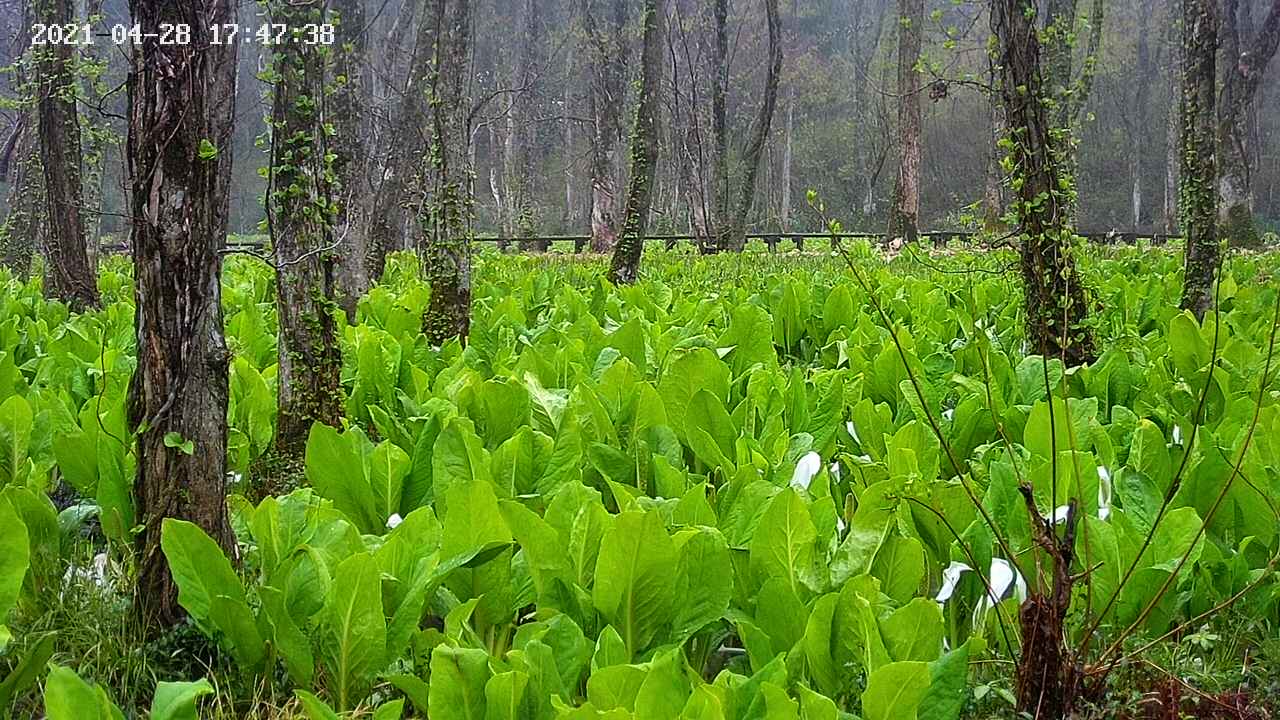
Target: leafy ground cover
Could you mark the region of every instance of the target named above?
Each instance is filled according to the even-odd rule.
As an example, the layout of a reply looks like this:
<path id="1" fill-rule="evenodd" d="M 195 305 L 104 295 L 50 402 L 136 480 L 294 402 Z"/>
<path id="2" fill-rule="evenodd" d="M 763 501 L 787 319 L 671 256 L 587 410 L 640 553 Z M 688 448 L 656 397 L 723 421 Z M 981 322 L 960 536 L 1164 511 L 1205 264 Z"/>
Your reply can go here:
<path id="1" fill-rule="evenodd" d="M 192 621 L 164 638 L 144 640 L 129 617 L 132 457 L 125 403 L 133 361 L 132 287 L 125 264 L 108 263 L 101 276 L 104 310 L 76 317 L 42 300 L 38 286 L 6 281 L 0 300 L 0 706 L 20 717 L 194 717 L 333 717 L 347 711 L 376 718 L 623 718 L 882 720 L 1009 716 L 1021 640 L 1018 605 L 1047 580 L 1028 505 L 1052 522 L 1076 514 L 1069 644 L 1082 648 L 1100 717 L 1258 717 L 1280 699 L 1276 561 L 1280 545 L 1280 384 L 1271 358 L 1278 300 L 1275 255 L 1233 257 L 1218 290 L 1220 314 L 1197 320 L 1177 310 L 1180 255 L 1162 249 L 1093 249 L 1083 268 L 1093 288 L 1101 357 L 1081 369 L 1029 355 L 1023 342 L 1016 280 L 1003 253 L 905 254 L 888 263 L 864 244 L 851 251 L 862 281 L 828 253 L 697 257 L 678 251 L 652 254 L 644 281 L 619 290 L 604 283 L 599 259 L 481 255 L 471 341 L 432 348 L 417 330 L 430 291 L 400 258 L 341 331 L 347 426 L 312 428 L 301 468 L 273 458 L 275 333 L 271 270 L 248 257 L 230 260 L 223 297 L 230 348 L 232 507 L 239 556 L 228 558 L 196 526 L 168 521 L 162 542 Z"/>

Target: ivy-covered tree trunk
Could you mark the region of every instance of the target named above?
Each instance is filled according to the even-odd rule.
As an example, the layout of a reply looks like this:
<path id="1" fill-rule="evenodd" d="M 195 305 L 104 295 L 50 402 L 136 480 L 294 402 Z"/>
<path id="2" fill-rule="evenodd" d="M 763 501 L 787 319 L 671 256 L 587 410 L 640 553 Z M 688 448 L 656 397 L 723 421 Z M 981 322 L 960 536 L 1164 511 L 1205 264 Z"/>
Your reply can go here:
<path id="1" fill-rule="evenodd" d="M 618 231 L 617 202 L 618 150 L 622 137 L 622 109 L 624 105 L 625 45 L 626 5 L 622 0 L 607 0 L 603 4 L 587 0 L 583 5 L 584 36 L 589 45 L 587 54 L 591 61 L 589 96 L 592 125 L 590 170 L 591 174 L 591 251 L 598 253 L 610 252 L 616 244 Z"/>
<path id="2" fill-rule="evenodd" d="M 276 435 L 276 449 L 287 455 L 300 455 L 314 421 L 336 426 L 343 410 L 339 386 L 341 365 L 336 328 L 335 242 L 332 228 L 335 215 L 332 159 L 325 131 L 325 100 L 326 51 L 321 45 L 303 42 L 303 28 L 324 23 L 324 0 L 273 0 L 269 7 L 272 22 L 295 29 L 295 41 L 274 45 L 273 64 L 274 95 L 271 125 L 272 166 L 269 192 L 269 223 L 276 267 L 279 365 L 277 384 L 278 412 Z"/>
<path id="3" fill-rule="evenodd" d="M 1213 304 L 1213 284 L 1221 253 L 1217 236 L 1218 200 L 1214 185 L 1216 175 L 1215 130 L 1217 19 L 1213 0 L 1181 0 L 1182 24 L 1182 87 L 1180 108 L 1181 126 L 1180 208 L 1182 216 L 1181 223 L 1186 240 L 1184 286 L 1181 306 L 1191 311 L 1200 319 Z"/>
<path id="4" fill-rule="evenodd" d="M 739 252 L 745 247 L 746 226 L 755 200 L 757 179 L 763 150 L 770 133 L 777 102 L 778 86 L 782 68 L 781 23 L 779 13 L 778 0 L 764 0 L 768 32 L 769 62 L 761 106 L 743 157 L 744 169 L 737 202 L 731 216 L 721 230 L 720 247 Z"/>
<path id="5" fill-rule="evenodd" d="M 898 6 L 898 167 L 893 194 L 893 204 L 890 210 L 887 237 L 890 241 L 900 239 L 908 243 L 916 243 L 919 234 L 920 176 L 921 154 L 921 78 L 917 67 L 921 55 L 924 19 L 924 0 L 899 0 Z"/>
<path id="6" fill-rule="evenodd" d="M 431 286 L 431 300 L 423 318 L 423 332 L 433 343 L 440 344 L 455 336 L 465 343 L 469 331 L 471 303 L 471 200 L 467 149 L 470 141 L 469 117 L 471 109 L 467 90 L 468 52 L 470 33 L 471 0 L 430 0 L 426 10 L 433 19 L 435 35 L 427 73 L 427 89 L 430 141 L 421 163 L 420 198 L 418 218 L 420 229 L 419 253 L 422 259 L 425 278 Z"/>
<path id="7" fill-rule="evenodd" d="M 46 246 L 47 261 L 45 289 L 47 296 L 63 301 L 77 311 L 99 305 L 95 268 L 91 265 L 87 249 L 82 211 L 83 206 L 81 138 L 73 57 L 75 46 L 63 43 L 41 46 L 37 53 L 38 104 L 39 130 L 50 236 Z M 39 0 L 38 20 L 48 25 L 70 25 L 74 17 L 72 0 Z"/>
<path id="8" fill-rule="evenodd" d="M 0 179 L 10 183 L 6 217 L 0 228 L 0 265 L 7 267 L 22 281 L 28 278 L 39 239 L 46 209 L 43 172 L 35 109 L 35 93 L 31 75 L 32 54 L 29 39 L 15 46 L 15 60 L 10 78 L 12 92 L 15 97 L 16 123 L 11 135 L 6 140 L 0 160 Z M 29 28 L 34 21 L 32 0 L 22 0 L 20 28 Z"/>
<path id="9" fill-rule="evenodd" d="M 642 13 L 643 43 L 639 97 L 632 136 L 630 177 L 622 232 L 613 254 L 608 277 L 614 284 L 629 284 L 635 282 L 638 277 L 651 205 L 658 152 L 658 105 L 663 73 L 664 51 L 665 0 L 645 0 Z"/>
<path id="10" fill-rule="evenodd" d="M 713 40 L 712 49 L 711 128 L 712 136 L 710 194 L 710 226 L 713 232 L 718 234 L 728 221 L 730 197 L 729 192 L 727 102 L 728 80 L 728 13 L 727 0 L 713 0 Z M 702 252 L 716 252 L 723 248 L 717 236 L 705 239 Z"/>
<path id="11" fill-rule="evenodd" d="M 137 537 L 138 573 L 134 606 L 151 627 L 172 625 L 184 616 L 160 541 L 163 518 L 179 518 L 197 524 L 230 555 L 235 547 L 225 501 L 229 356 L 223 334 L 220 282 L 229 201 L 228 174 L 234 113 L 235 44 L 211 45 L 208 27 L 216 23 L 235 23 L 234 0 L 130 0 L 131 15 L 145 37 L 134 53 L 128 84 L 130 106 L 126 172 L 131 186 L 131 238 L 134 266 L 138 360 L 130 391 L 130 416 L 137 435 L 137 467 L 134 492 L 138 524 L 143 528 Z M 190 44 L 160 44 L 160 25 L 186 24 L 193 30 Z M 209 144 L 218 150 L 217 158 L 209 158 Z M 189 454 L 180 446 L 188 441 L 194 450 Z"/>
<path id="12" fill-rule="evenodd" d="M 83 175 L 85 232 L 90 265 L 96 268 L 98 261 L 106 185 L 106 163 L 108 151 L 117 143 L 113 130 L 99 113 L 89 113 L 82 120 L 82 134 L 84 145 L 84 170 Z M 110 46 L 106 43 L 98 42 L 82 48 L 82 64 L 80 73 L 88 106 L 103 107 L 107 106 L 109 89 L 104 79 L 109 63 Z M 95 31 L 100 30 L 103 17 L 103 0 L 84 0 L 85 22 L 94 24 Z"/>
<path id="13" fill-rule="evenodd" d="M 1013 207 L 1018 219 L 1021 238 L 1021 269 L 1026 309 L 1027 335 L 1033 351 L 1047 357 L 1058 357 L 1070 367 L 1093 360 L 1094 342 L 1086 325 L 1088 311 L 1083 287 L 1071 253 L 1072 231 L 1068 221 L 1069 194 L 1063 190 L 1064 173 L 1061 148 L 1050 119 L 1046 101 L 1050 98 L 1042 79 L 1040 43 L 1034 25 L 1034 0 L 997 0 L 993 3 L 992 26 L 999 43 L 1000 91 L 1004 102 L 1014 189 Z"/>
<path id="14" fill-rule="evenodd" d="M 380 275 L 381 269 L 373 267 L 376 260 L 369 247 L 368 220 L 370 216 L 369 153 L 368 111 L 372 103 L 368 73 L 368 44 L 367 21 L 363 0 L 332 0 L 330 17 L 336 28 L 336 41 L 331 49 L 332 61 L 327 83 L 332 89 L 326 103 L 333 134 L 330 145 L 333 156 L 332 170 L 336 179 L 334 237 L 339 244 L 335 260 L 335 275 L 339 291 L 339 301 L 350 322 L 355 322 L 358 302 L 369 290 L 373 277 Z"/>
<path id="15" fill-rule="evenodd" d="M 1268 66 L 1280 45 L 1280 0 L 1272 0 L 1268 14 L 1261 28 L 1246 50 L 1242 52 L 1237 23 L 1238 0 L 1225 0 L 1221 8 L 1224 72 L 1217 126 L 1218 220 L 1223 237 L 1234 247 L 1256 247 L 1261 240 L 1253 218 L 1252 186 L 1247 145 L 1247 117 Z"/>

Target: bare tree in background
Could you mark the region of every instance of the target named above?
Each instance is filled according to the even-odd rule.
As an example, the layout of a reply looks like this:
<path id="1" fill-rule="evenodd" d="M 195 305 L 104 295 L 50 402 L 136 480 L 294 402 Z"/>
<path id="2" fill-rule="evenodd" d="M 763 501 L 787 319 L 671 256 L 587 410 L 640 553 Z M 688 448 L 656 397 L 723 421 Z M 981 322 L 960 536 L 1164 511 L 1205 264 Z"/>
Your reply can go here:
<path id="1" fill-rule="evenodd" d="M 223 334 L 220 280 L 229 202 L 230 164 L 235 95 L 236 43 L 212 45 L 208 29 L 212 24 L 235 23 L 234 0 L 130 0 L 130 10 L 144 37 L 135 50 L 128 84 L 130 105 L 127 174 L 130 181 L 138 362 L 130 389 L 130 417 L 137 434 L 137 465 L 134 494 L 141 531 L 137 536 L 138 574 L 135 603 L 143 619 L 153 626 L 171 626 L 184 616 L 160 541 L 163 518 L 180 518 L 197 524 L 230 555 L 236 545 L 227 516 L 226 489 L 228 353 Z M 160 44 L 160 24 L 187 24 L 193 33 L 189 44 Z M 172 432 L 194 446 L 192 455 L 165 441 Z M 209 144 L 218 152 L 210 158 Z"/>
<path id="2" fill-rule="evenodd" d="M 648 224 L 658 153 L 658 105 L 664 65 L 663 51 L 664 47 L 665 0 L 644 0 L 642 15 L 643 43 L 639 97 L 632 136 L 630 175 L 623 229 L 613 254 L 609 274 L 610 281 L 616 284 L 630 284 L 637 280 Z"/>
<path id="3" fill-rule="evenodd" d="M 439 344 L 455 336 L 465 342 L 470 326 L 471 294 L 471 204 L 468 159 L 470 104 L 468 96 L 468 53 L 471 25 L 471 0 L 428 0 L 426 14 L 434 29 L 426 76 L 429 138 L 427 151 L 420 161 L 418 206 L 419 248 L 425 278 L 431 285 L 431 300 L 423 319 L 423 331 L 432 342 Z"/>
<path id="4" fill-rule="evenodd" d="M 1248 48 L 1242 52 L 1238 18 L 1241 11 L 1249 12 L 1248 8 L 1239 8 L 1239 0 L 1223 0 L 1221 7 L 1221 42 L 1223 57 L 1223 84 L 1218 112 L 1218 216 L 1224 238 L 1235 247 L 1256 247 L 1260 240 L 1253 216 L 1251 171 L 1247 145 L 1247 118 L 1262 82 L 1266 70 L 1280 45 L 1280 0 L 1271 0 L 1268 14 L 1256 37 L 1247 40 Z"/>
<path id="5" fill-rule="evenodd" d="M 745 245 L 746 224 L 751 213 L 756 193 L 756 185 L 762 153 L 770 133 L 777 102 L 778 86 L 782 68 L 782 42 L 778 0 L 764 0 L 768 33 L 768 55 L 769 61 L 761 106 L 754 122 L 751 134 L 743 153 L 743 173 L 737 201 L 731 208 L 729 216 L 718 230 L 718 244 L 720 248 L 740 251 Z M 717 44 L 721 40 L 717 27 Z"/>
<path id="6" fill-rule="evenodd" d="M 511 148 L 510 159 L 511 176 L 508 201 L 511 208 L 515 233 L 521 238 L 520 250 L 545 252 L 548 246 L 546 240 L 528 240 L 536 235 L 540 226 L 540 213 L 535 196 L 544 138 L 542 113 L 544 102 L 543 74 L 546 70 L 545 45 L 547 40 L 544 30 L 543 13 L 545 0 L 521 0 L 521 24 L 513 86 L 519 95 L 509 114 L 510 127 L 508 137 Z"/>
<path id="7" fill-rule="evenodd" d="M 590 166 L 591 170 L 591 233 L 590 247 L 593 252 L 610 252 L 616 244 L 619 218 L 616 211 L 618 191 L 615 179 L 619 174 L 618 148 L 622 138 L 622 115 L 625 91 L 625 30 L 627 13 L 625 0 L 584 0 L 583 9 L 584 34 L 587 42 L 587 55 L 591 61 L 589 96 L 592 134 Z"/>
<path id="8" fill-rule="evenodd" d="M 1213 283 L 1221 252 L 1217 235 L 1218 195 L 1214 187 L 1217 176 L 1215 132 L 1218 20 L 1213 0 L 1181 0 L 1182 20 L 1182 56 L 1180 205 L 1183 229 L 1186 239 L 1184 287 L 1181 306 L 1201 318 L 1213 303 Z"/>
<path id="9" fill-rule="evenodd" d="M 78 310 L 95 307 L 99 304 L 95 268 L 90 262 L 82 213 L 83 203 L 81 134 L 73 60 L 76 46 L 66 43 L 43 45 L 37 52 L 38 102 L 39 132 L 50 233 L 46 248 L 46 293 Z M 72 23 L 74 16 L 72 0 L 38 0 L 38 20 L 47 25 L 65 26 Z"/>
<path id="10" fill-rule="evenodd" d="M 336 16 L 336 37 L 329 83 L 334 89 L 326 103 L 330 111 L 327 119 L 333 130 L 332 142 L 328 144 L 334 157 L 332 170 L 337 180 L 338 189 L 334 234 L 339 243 L 336 259 L 336 280 L 340 289 L 340 303 L 350 322 L 355 322 L 358 301 L 369 290 L 373 278 L 381 275 L 381 269 L 372 266 L 382 259 L 370 251 L 368 227 L 371 201 L 367 176 L 373 168 L 368 156 L 371 148 L 367 126 L 373 101 L 368 66 L 368 43 L 367 20 L 363 0 L 331 0 L 331 13 Z"/>
<path id="11" fill-rule="evenodd" d="M 919 229 L 921 143 L 921 78 L 918 68 L 922 46 L 924 19 L 924 0 L 898 0 L 898 113 L 897 142 L 899 161 L 886 239 L 891 241 L 899 239 L 912 244 L 918 239 Z"/>
<path id="12" fill-rule="evenodd" d="M 299 37 L 272 47 L 274 91 L 271 126 L 271 182 L 268 188 L 269 221 L 276 273 L 278 331 L 278 357 L 276 449 L 287 456 L 300 457 L 313 422 L 338 425 L 343 411 L 340 384 L 341 361 L 337 339 L 335 261 L 338 244 L 333 241 L 335 213 L 332 157 L 330 153 L 324 106 L 327 51 L 320 45 L 304 41 L 301 28 L 316 27 L 324 22 L 325 0 L 273 0 L 267 5 L 272 22 L 292 29 Z"/>

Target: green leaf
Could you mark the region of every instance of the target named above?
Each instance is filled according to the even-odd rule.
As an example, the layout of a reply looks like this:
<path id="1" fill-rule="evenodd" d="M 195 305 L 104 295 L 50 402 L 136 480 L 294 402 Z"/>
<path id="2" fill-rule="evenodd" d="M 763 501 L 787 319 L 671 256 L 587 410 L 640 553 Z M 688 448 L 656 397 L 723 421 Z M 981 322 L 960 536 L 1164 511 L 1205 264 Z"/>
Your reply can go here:
<path id="1" fill-rule="evenodd" d="M 18 395 L 12 395 L 0 405 L 0 487 L 10 483 L 16 483 L 25 481 L 27 473 L 28 450 L 31 437 L 33 417 L 32 410 L 26 399 Z"/>
<path id="2" fill-rule="evenodd" d="M 350 709 L 363 698 L 361 692 L 372 675 L 383 668 L 386 639 L 386 628 L 383 610 L 380 573 L 377 564 L 369 553 L 359 553 L 348 558 L 338 565 L 334 572 L 333 586 L 324 610 L 324 623 L 327 629 L 326 656 L 340 709 Z"/>
<path id="3" fill-rule="evenodd" d="M 617 629 L 625 644 L 629 655 L 633 658 L 646 648 L 670 617 L 674 600 L 675 580 L 672 571 L 678 560 L 677 548 L 666 531 L 660 515 L 655 511 L 644 513 L 633 511 L 620 514 L 602 539 L 596 567 L 593 602 L 607 622 Z"/>
<path id="4" fill-rule="evenodd" d="M 300 689 L 295 689 L 295 695 L 302 705 L 310 720 L 339 720 L 338 714 L 323 701 L 319 698 L 311 693 Z"/>
<path id="5" fill-rule="evenodd" d="M 198 158 L 204 161 L 209 161 L 217 158 L 219 154 L 218 148 L 208 139 L 201 139 L 198 148 Z"/>
<path id="6" fill-rule="evenodd" d="M 529 676 L 525 673 L 517 671 L 509 671 L 495 675 L 487 681 L 484 692 L 486 701 L 485 720 L 523 720 L 522 704 L 529 682 Z"/>
<path id="7" fill-rule="evenodd" d="M 202 679 L 194 682 L 158 682 L 151 708 L 150 720 L 197 720 L 196 703 L 199 697 L 214 694 L 214 687 L 206 680 Z"/>
<path id="8" fill-rule="evenodd" d="M 488 652 L 473 648 L 457 648 L 441 645 L 432 649 L 428 716 L 434 720 L 486 720 L 486 689 L 490 676 Z"/>
<path id="9" fill-rule="evenodd" d="M 757 583 L 764 583 L 767 579 L 777 577 L 788 583 L 797 596 L 804 597 L 800 579 L 812 566 L 817 532 L 804 501 L 793 488 L 788 487 L 774 496 L 760 521 L 750 543 L 750 564 Z"/>
<path id="10" fill-rule="evenodd" d="M 179 432 L 169 432 L 164 435 L 163 440 L 165 447 L 178 449 L 185 454 L 189 456 L 194 454 L 194 445 L 192 441 L 185 439 Z"/>
<path id="11" fill-rule="evenodd" d="M 929 598 L 916 598 L 881 621 L 881 634 L 890 657 L 894 660 L 901 661 L 911 660 L 928 662 L 937 659 L 942 650 L 943 626 L 943 616 L 939 604 Z"/>
<path id="12" fill-rule="evenodd" d="M 110 699 L 102 688 L 90 685 L 82 679 L 71 669 L 50 663 L 50 671 L 45 683 L 44 703 L 47 720 L 124 720 L 123 713 Z"/>
<path id="13" fill-rule="evenodd" d="M 4 621 L 16 604 L 27 572 L 30 559 L 30 549 L 27 529 L 12 506 L 6 502 L 0 502 L 0 651 L 5 647 L 8 634 Z"/>
<path id="14" fill-rule="evenodd" d="M 14 699 L 19 698 L 38 680 L 40 674 L 45 668 L 54 651 L 54 643 L 57 633 L 48 633 L 41 637 L 32 649 L 18 661 L 0 683 L 0 710 L 9 708 Z"/>
<path id="15" fill-rule="evenodd" d="M 922 662 L 892 662 L 870 673 L 867 680 L 867 685 L 862 694 L 863 716 L 865 720 L 915 720 L 921 702 L 931 683 L 930 664 Z"/>

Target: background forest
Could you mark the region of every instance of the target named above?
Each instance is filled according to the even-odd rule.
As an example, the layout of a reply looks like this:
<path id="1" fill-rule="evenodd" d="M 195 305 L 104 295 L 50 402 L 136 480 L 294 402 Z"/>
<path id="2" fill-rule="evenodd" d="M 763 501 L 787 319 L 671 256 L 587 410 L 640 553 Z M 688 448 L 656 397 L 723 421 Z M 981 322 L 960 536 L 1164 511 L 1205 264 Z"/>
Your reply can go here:
<path id="1" fill-rule="evenodd" d="M 481 0 L 473 8 L 471 152 L 475 171 L 476 228 L 479 234 L 582 234 L 591 215 L 593 162 L 609 169 L 615 189 L 625 185 L 626 143 L 634 111 L 640 47 L 639 4 L 625 0 Z M 886 225 L 896 171 L 893 136 L 897 114 L 897 2 L 892 0 L 785 0 L 780 3 L 783 65 L 775 115 L 766 141 L 749 226 L 756 230 L 815 231 L 822 223 L 804 202 L 807 189 L 817 189 L 852 230 L 881 232 Z M 1096 7 L 1104 13 L 1091 87 L 1077 89 L 1082 105 L 1077 125 L 1079 194 L 1078 227 L 1085 232 L 1167 233 L 1176 225 L 1178 6 L 1169 0 L 1071 1 L 1078 6 L 1076 76 L 1081 74 Z M 997 170 L 994 143 L 987 12 L 983 2 L 927 0 L 923 6 L 920 226 L 925 229 L 963 229 L 982 216 L 980 205 Z M 654 232 L 696 233 L 710 204 L 713 146 L 712 85 L 715 69 L 713 2 L 672 0 L 660 109 L 661 134 L 652 223 Z M 400 121 L 400 108 L 421 0 L 363 0 L 370 45 L 368 114 L 360 121 L 369 156 L 368 192 L 380 192 L 408 126 Z M 271 51 L 266 47 L 245 46 L 239 56 L 230 229 L 247 235 L 261 231 L 267 155 L 262 142 L 271 105 L 269 86 L 259 78 Z M 741 155 L 759 107 L 767 73 L 767 25 L 761 3 L 727 2 L 726 116 L 730 175 L 736 188 Z M 100 44 L 102 113 L 87 110 L 84 117 L 103 133 L 91 150 L 102 154 L 103 233 L 120 233 L 125 53 Z M 1244 142 L 1250 164 L 1254 209 L 1264 229 L 1280 223 L 1280 95 L 1273 77 L 1266 77 L 1247 113 Z M 0 61 L 7 65 L 27 40 L 19 0 L 7 0 L 0 9 Z M 1246 41 L 1258 34 L 1270 1 L 1237 0 L 1235 26 Z M 103 10 L 103 27 L 129 22 L 125 0 L 87 0 Z M 258 4 L 244 1 L 239 22 L 247 27 L 267 20 Z M 8 173 L 10 204 L 20 191 Z M 6 94 L 14 97 L 14 75 L 9 73 Z M 16 127 L 16 112 L 8 109 L 9 129 Z"/>

